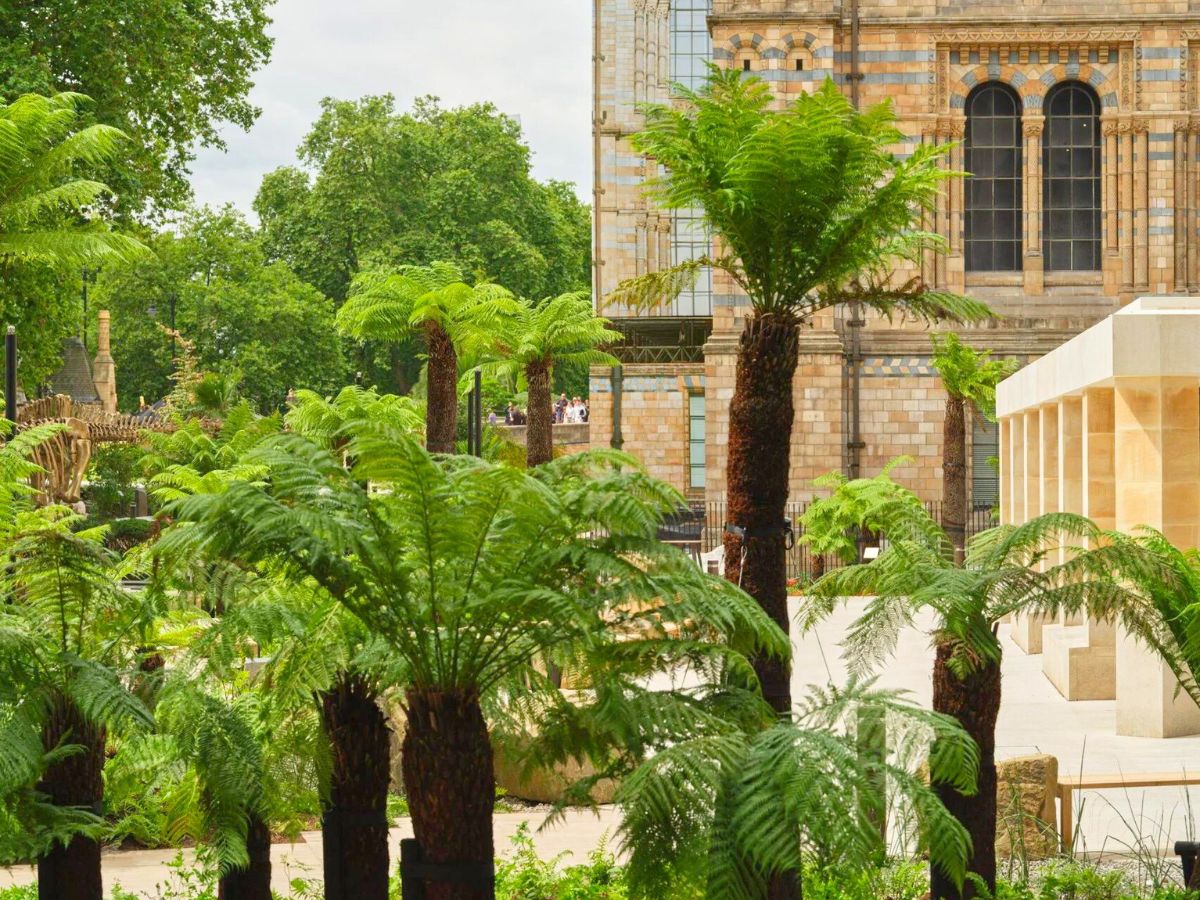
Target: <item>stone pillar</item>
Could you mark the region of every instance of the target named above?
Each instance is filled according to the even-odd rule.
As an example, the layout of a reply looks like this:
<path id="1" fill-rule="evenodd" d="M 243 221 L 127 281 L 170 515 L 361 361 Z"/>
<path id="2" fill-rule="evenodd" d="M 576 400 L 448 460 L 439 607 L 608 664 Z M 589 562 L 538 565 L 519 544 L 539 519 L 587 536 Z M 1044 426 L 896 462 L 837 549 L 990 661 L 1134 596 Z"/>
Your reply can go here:
<path id="1" fill-rule="evenodd" d="M 1110 389 L 1090 389 L 1081 396 L 1066 396 L 1059 400 L 1059 498 L 1061 511 L 1093 515 L 1103 527 L 1111 527 L 1113 494 L 1112 467 L 1112 398 Z M 1112 700 L 1115 696 L 1115 634 L 1112 625 L 1077 616 L 1043 628 L 1043 672 L 1064 698 L 1070 700 Z"/>
<path id="2" fill-rule="evenodd" d="M 1011 480 L 1009 496 L 1009 504 L 1011 512 L 1009 521 L 1015 525 L 1025 521 L 1024 450 L 1024 417 L 1020 412 L 1010 417 L 1009 438 L 1009 456 L 1011 463 Z"/>
<path id="3" fill-rule="evenodd" d="M 1040 425 L 1040 410 L 1030 409 L 1023 412 L 1024 498 L 1024 514 L 1017 523 L 1026 522 L 1041 515 L 1042 482 L 1040 466 L 1043 454 Z M 1042 630 L 1046 618 L 1040 615 L 1019 614 L 1014 616 L 1011 635 L 1016 645 L 1029 654 L 1040 654 L 1042 650 Z"/>
<path id="4" fill-rule="evenodd" d="M 1031 295 L 1044 294 L 1044 263 L 1041 238 L 1042 226 L 1042 160 L 1041 141 L 1045 116 L 1026 113 L 1023 118 L 1024 148 L 1023 168 L 1024 242 L 1023 280 L 1025 293 Z"/>
<path id="5" fill-rule="evenodd" d="M 107 412 L 117 412 L 117 399 L 115 369 L 115 364 L 110 351 L 110 313 L 106 310 L 100 310 L 98 314 L 97 337 L 97 352 L 93 362 L 93 380 L 102 409 Z"/>
<path id="6" fill-rule="evenodd" d="M 1174 246 L 1173 291 L 1186 293 L 1188 281 L 1188 220 L 1190 214 L 1188 200 L 1188 120 L 1184 118 L 1175 121 L 1174 126 L 1173 165 L 1172 174 L 1175 212 L 1174 217 Z"/>
<path id="7" fill-rule="evenodd" d="M 1126 533 L 1144 524 L 1160 529 L 1169 540 L 1181 547 L 1195 547 L 1200 533 L 1200 383 L 1194 378 L 1165 377 L 1157 378 L 1117 378 L 1114 392 L 1115 478 L 1122 486 L 1115 503 L 1116 527 Z M 1118 626 L 1116 696 L 1117 734 L 1133 736 L 1168 737 L 1200 733 L 1200 710 L 1187 695 L 1177 691 L 1177 682 L 1160 658 Z"/>
<path id="8" fill-rule="evenodd" d="M 1133 172 L 1134 138 L 1129 121 L 1121 121 L 1119 139 L 1120 147 L 1119 173 L 1120 187 L 1120 218 L 1121 288 L 1125 291 L 1132 290 L 1134 279 L 1134 185 Z"/>
<path id="9" fill-rule="evenodd" d="M 1134 235 L 1135 245 L 1134 274 L 1135 290 L 1142 291 L 1148 290 L 1149 284 L 1149 163 L 1148 150 L 1149 126 L 1143 119 L 1135 122 L 1134 190 L 1135 194 Z"/>
<path id="10" fill-rule="evenodd" d="M 999 520 L 1001 524 L 1013 524 L 1012 507 L 1010 496 L 1012 480 L 1012 458 L 1010 440 L 1011 421 L 1009 417 L 998 418 L 998 445 L 1000 457 L 999 486 Z"/>

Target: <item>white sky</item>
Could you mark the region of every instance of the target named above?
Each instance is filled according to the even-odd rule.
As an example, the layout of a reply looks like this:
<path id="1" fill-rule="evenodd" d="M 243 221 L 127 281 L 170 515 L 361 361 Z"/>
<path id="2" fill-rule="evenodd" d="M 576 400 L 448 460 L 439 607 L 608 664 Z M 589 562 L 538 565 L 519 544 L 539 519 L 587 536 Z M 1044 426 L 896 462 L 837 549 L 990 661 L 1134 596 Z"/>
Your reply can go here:
<path id="1" fill-rule="evenodd" d="M 573 181 L 581 198 L 591 201 L 591 3 L 587 0 L 276 0 L 270 32 L 275 41 L 271 62 L 258 72 L 251 99 L 263 112 L 249 133 L 226 127 L 227 153 L 201 149 L 193 166 L 193 185 L 198 202 L 216 205 L 231 201 L 248 213 L 262 175 L 278 166 L 295 162 L 295 149 L 317 115 L 323 96 L 351 99 L 367 94 L 394 93 L 400 111 L 409 108 L 414 97 L 434 93 L 449 107 L 485 100 L 520 120 L 532 151 L 535 178 Z"/>

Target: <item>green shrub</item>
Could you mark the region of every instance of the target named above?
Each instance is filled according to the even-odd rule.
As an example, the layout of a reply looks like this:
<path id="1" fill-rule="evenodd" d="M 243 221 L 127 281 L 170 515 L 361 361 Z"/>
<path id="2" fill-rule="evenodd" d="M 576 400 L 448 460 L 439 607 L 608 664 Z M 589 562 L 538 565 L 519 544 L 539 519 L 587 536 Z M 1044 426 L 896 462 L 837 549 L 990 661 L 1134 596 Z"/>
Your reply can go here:
<path id="1" fill-rule="evenodd" d="M 565 854 L 548 861 L 539 859 L 527 826 L 523 823 L 512 840 L 515 850 L 511 858 L 500 861 L 496 868 L 496 900 L 624 900 L 627 896 L 623 870 L 603 845 L 591 853 L 587 864 L 562 866 Z"/>
<path id="2" fill-rule="evenodd" d="M 86 476 L 88 484 L 84 492 L 90 516 L 102 521 L 128 515 L 135 498 L 135 484 L 139 475 L 139 465 L 143 452 L 138 446 L 129 444 L 101 444 L 94 449 Z"/>

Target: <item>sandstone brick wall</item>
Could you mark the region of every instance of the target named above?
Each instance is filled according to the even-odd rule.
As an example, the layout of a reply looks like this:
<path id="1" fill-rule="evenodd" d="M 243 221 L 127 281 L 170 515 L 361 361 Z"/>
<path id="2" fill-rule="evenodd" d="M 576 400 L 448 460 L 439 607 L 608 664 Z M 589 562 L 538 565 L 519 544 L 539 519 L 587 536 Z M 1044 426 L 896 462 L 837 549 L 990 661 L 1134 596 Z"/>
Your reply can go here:
<path id="1" fill-rule="evenodd" d="M 1034 16 L 1023 6 L 996 0 L 860 0 L 860 95 L 863 106 L 891 100 L 903 138 L 894 149 L 901 157 L 926 144 L 947 147 L 946 165 L 963 170 L 966 99 L 974 86 L 994 79 L 1011 86 L 1022 100 L 1023 254 L 1019 272 L 966 273 L 964 259 L 965 179 L 951 180 L 923 226 L 945 238 L 948 253 L 897 266 L 896 275 L 983 299 L 1004 318 L 974 329 L 959 329 L 970 343 L 1027 361 L 1039 357 L 1140 294 L 1200 292 L 1200 0 L 1043 0 Z M 599 308 L 617 314 L 602 298 L 623 279 L 670 264 L 669 216 L 646 201 L 642 186 L 655 167 L 632 151 L 628 137 L 642 125 L 634 103 L 666 96 L 662 32 L 671 24 L 667 0 L 597 0 L 602 48 L 597 147 L 601 171 L 596 206 L 600 232 L 596 256 Z M 925 324 L 869 317 L 861 336 L 863 362 L 861 396 L 862 474 L 870 475 L 901 453 L 918 459 L 896 474 L 928 499 L 940 498 L 942 395 L 934 373 L 894 371 L 914 360 L 927 367 L 930 334 Z M 849 94 L 850 33 L 847 7 L 808 0 L 712 0 L 711 55 L 719 65 L 745 67 L 768 82 L 781 102 L 830 78 Z M 1095 272 L 1048 272 L 1043 252 L 1042 183 L 1043 100 L 1053 85 L 1070 79 L 1088 84 L 1101 103 L 1101 264 Z M 812 323 L 797 375 L 791 484 L 794 498 L 808 497 L 812 477 L 846 464 L 846 316 L 825 313 Z M 724 493 L 724 450 L 736 339 L 748 307 L 733 285 L 718 275 L 713 284 L 713 332 L 702 373 L 707 399 L 707 496 L 718 500 Z M 654 388 L 632 407 L 653 411 L 641 436 L 637 418 L 625 417 L 626 446 L 679 484 L 685 476 L 686 397 Z M 603 399 L 593 396 L 593 443 L 608 443 L 598 433 Z M 659 379 L 684 371 L 666 367 Z"/>
<path id="2" fill-rule="evenodd" d="M 657 366 L 653 365 L 628 365 L 623 368 L 622 417 L 623 450 L 637 456 L 652 474 L 687 494 L 689 479 L 688 452 L 688 398 L 691 391 L 704 391 L 705 371 L 702 365 Z M 590 439 L 592 448 L 607 448 L 611 444 L 613 417 L 612 390 L 609 368 L 595 367 L 590 376 Z"/>

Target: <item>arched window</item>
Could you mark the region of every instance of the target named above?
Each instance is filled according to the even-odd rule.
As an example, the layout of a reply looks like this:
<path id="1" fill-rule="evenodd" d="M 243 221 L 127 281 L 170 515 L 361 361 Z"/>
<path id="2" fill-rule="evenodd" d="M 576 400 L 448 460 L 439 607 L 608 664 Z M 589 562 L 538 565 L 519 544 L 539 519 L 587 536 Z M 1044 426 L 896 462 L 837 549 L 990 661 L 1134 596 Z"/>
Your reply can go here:
<path id="1" fill-rule="evenodd" d="M 1095 271 L 1100 269 L 1101 209 L 1099 100 L 1091 88 L 1078 82 L 1063 82 L 1047 91 L 1044 103 L 1046 123 L 1043 151 L 1043 240 L 1045 247 L 1045 267 L 1047 271 Z"/>
<path id="2" fill-rule="evenodd" d="M 1022 224 L 1021 101 L 1013 89 L 1001 83 L 989 82 L 975 88 L 968 97 L 966 106 L 967 124 L 965 147 L 965 164 L 970 176 L 966 186 L 965 243 L 967 271 L 986 272 L 1016 271 L 1021 268 Z"/>

